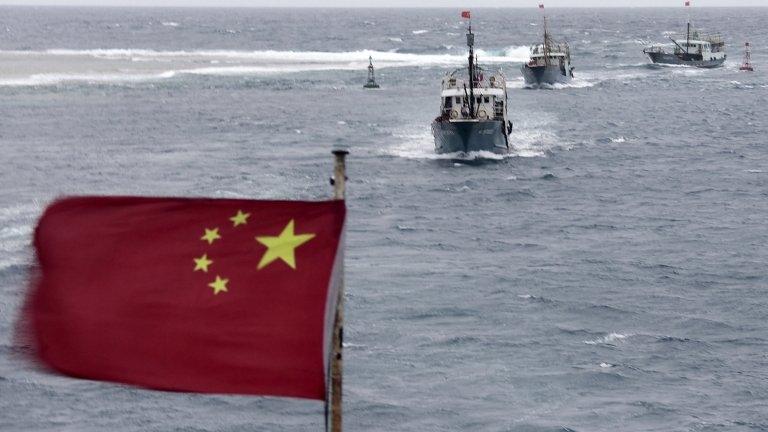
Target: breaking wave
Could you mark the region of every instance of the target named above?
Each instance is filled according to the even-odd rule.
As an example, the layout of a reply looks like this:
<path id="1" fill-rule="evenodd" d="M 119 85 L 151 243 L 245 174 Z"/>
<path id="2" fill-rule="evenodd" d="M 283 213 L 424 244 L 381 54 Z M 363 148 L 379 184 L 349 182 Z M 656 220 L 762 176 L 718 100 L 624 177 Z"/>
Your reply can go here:
<path id="1" fill-rule="evenodd" d="M 68 82 L 109 83 L 126 83 L 157 80 L 171 78 L 176 75 L 176 71 L 168 71 L 155 74 L 132 74 L 128 73 L 122 74 L 117 73 L 95 74 L 64 74 L 60 73 L 36 74 L 27 77 L 17 78 L 0 79 L 0 86 L 14 87 L 21 86 L 40 86 L 55 85 Z"/>
<path id="2" fill-rule="evenodd" d="M 623 341 L 631 335 L 625 334 L 615 333 L 611 333 L 600 339 L 590 340 L 584 341 L 585 344 L 592 345 L 606 344 L 610 345 L 614 345 L 619 342 Z"/>
<path id="3" fill-rule="evenodd" d="M 262 50 L 258 51 L 214 50 L 184 51 L 159 51 L 147 49 L 93 49 L 83 50 L 61 49 L 51 49 L 43 51 L 0 51 L 0 58 L 25 56 L 48 66 L 51 62 L 58 63 L 61 70 L 32 71 L 28 76 L 0 77 L 0 86 L 18 86 L 53 85 L 68 81 L 81 82 L 123 82 L 167 79 L 181 74 L 237 76 L 244 75 L 268 75 L 317 71 L 342 70 L 363 70 L 368 66 L 368 57 L 373 57 L 377 68 L 462 66 L 466 59 L 466 55 L 450 48 L 447 52 L 422 54 L 369 50 L 339 52 Z M 528 48 L 513 46 L 500 50 L 476 51 L 481 63 L 499 64 L 525 61 Z M 131 65 L 141 63 L 141 67 Z"/>

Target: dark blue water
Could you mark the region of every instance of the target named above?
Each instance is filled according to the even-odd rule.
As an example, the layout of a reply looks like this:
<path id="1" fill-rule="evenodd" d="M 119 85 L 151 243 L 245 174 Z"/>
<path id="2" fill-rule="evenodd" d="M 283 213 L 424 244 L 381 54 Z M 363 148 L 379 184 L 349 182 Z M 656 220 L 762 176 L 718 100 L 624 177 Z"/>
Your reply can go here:
<path id="1" fill-rule="evenodd" d="M 155 392 L 43 374 L 26 363 L 12 337 L 32 259 L 29 236 L 45 204 L 63 194 L 121 194 L 308 199 L 330 196 L 331 147 L 351 148 L 347 263 L 346 427 L 352 431 L 768 431 L 768 216 L 768 50 L 768 9 L 700 9 L 693 12 L 695 25 L 724 33 L 730 56 L 725 67 L 714 70 L 648 67 L 641 48 L 684 28 L 685 12 L 675 9 L 550 9 L 554 34 L 571 42 L 577 79 L 570 85 L 545 91 L 523 89 L 518 67 L 541 30 L 536 9 L 473 10 L 481 60 L 503 65 L 508 76 L 514 150 L 509 157 L 456 159 L 435 156 L 428 123 L 437 115 L 440 76 L 464 62 L 462 27 L 456 10 L 320 10 L 0 8 L 0 421 L 0 431 L 74 431 L 311 431 L 323 428 L 323 405 L 310 401 Z M 382 90 L 363 91 L 368 54 L 374 57 Z M 756 73 L 738 72 L 742 43 L 753 42 Z"/>

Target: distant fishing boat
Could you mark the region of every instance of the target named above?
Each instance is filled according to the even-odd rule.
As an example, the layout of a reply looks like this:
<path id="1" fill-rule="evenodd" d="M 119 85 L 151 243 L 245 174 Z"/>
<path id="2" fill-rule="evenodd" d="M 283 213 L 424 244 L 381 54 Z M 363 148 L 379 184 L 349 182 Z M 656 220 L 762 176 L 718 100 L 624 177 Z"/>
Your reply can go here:
<path id="1" fill-rule="evenodd" d="M 743 71 L 750 71 L 750 72 L 754 71 L 754 68 L 751 62 L 751 47 L 749 42 L 745 42 L 745 50 L 744 59 L 742 65 L 740 66 L 740 70 Z"/>
<path id="2" fill-rule="evenodd" d="M 555 42 L 552 38 L 548 30 L 547 16 L 544 13 L 543 17 L 544 31 L 542 44 L 533 45 L 530 49 L 530 57 L 528 62 L 521 67 L 522 74 L 527 85 L 539 87 L 543 84 L 551 85 L 558 83 L 565 83 L 569 81 L 573 78 L 573 68 L 571 65 L 571 57 L 569 44 L 566 42 Z M 539 3 L 539 9 L 544 11 L 544 5 Z"/>
<path id="3" fill-rule="evenodd" d="M 703 68 L 713 68 L 721 66 L 726 61 L 725 44 L 721 34 L 705 34 L 693 29 L 689 17 L 685 34 L 675 38 L 669 37 L 675 46 L 671 53 L 659 45 L 653 45 L 642 50 L 654 64 L 666 64 L 687 66 Z M 690 1 L 685 1 L 686 8 L 690 7 Z"/>
<path id="4" fill-rule="evenodd" d="M 474 51 L 474 37 L 470 21 L 466 37 L 469 49 L 468 67 L 458 69 L 446 75 L 442 80 L 440 115 L 431 123 L 437 153 L 447 153 L 487 151 L 495 153 L 506 153 L 510 150 L 508 138 L 513 126 L 507 116 L 507 100 L 506 79 L 500 70 L 492 71 L 478 66 Z M 462 18 L 470 19 L 470 11 L 463 11 Z"/>
<path id="5" fill-rule="evenodd" d="M 375 89 L 380 88 L 379 84 L 375 81 L 374 67 L 372 63 L 372 58 L 373 57 L 369 56 L 368 75 L 366 84 L 362 87 L 369 89 Z"/>

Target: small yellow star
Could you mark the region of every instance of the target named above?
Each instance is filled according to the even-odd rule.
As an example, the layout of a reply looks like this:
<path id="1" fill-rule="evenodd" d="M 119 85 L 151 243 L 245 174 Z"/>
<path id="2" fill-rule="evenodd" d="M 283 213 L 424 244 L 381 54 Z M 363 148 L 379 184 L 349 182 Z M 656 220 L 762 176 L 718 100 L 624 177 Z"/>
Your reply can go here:
<path id="1" fill-rule="evenodd" d="M 233 226 L 236 227 L 240 225 L 243 225 L 247 223 L 247 220 L 250 215 L 250 213 L 243 213 L 242 210 L 238 210 L 237 214 L 229 219 L 233 222 Z"/>
<path id="2" fill-rule="evenodd" d="M 209 229 L 205 228 L 205 233 L 201 238 L 201 240 L 207 241 L 209 245 L 213 243 L 216 240 L 222 238 L 219 234 L 219 228 Z"/>
<path id="3" fill-rule="evenodd" d="M 207 273 L 208 271 L 208 267 L 214 262 L 208 258 L 206 253 L 202 257 L 198 258 L 193 258 L 195 265 L 194 271 L 202 270 L 202 271 Z"/>
<path id="4" fill-rule="evenodd" d="M 214 295 L 218 294 L 220 292 L 227 292 L 227 286 L 226 286 L 229 280 L 227 279 L 223 279 L 218 275 L 217 274 L 215 281 L 207 285 L 214 289 Z"/>
<path id="5" fill-rule="evenodd" d="M 293 269 L 296 270 L 295 256 L 294 252 L 296 248 L 314 238 L 316 234 L 304 234 L 294 235 L 294 220 L 292 219 L 277 237 L 266 236 L 262 237 L 256 237 L 256 240 L 268 248 L 266 252 L 259 262 L 257 269 L 260 270 L 274 261 L 280 259 Z"/>

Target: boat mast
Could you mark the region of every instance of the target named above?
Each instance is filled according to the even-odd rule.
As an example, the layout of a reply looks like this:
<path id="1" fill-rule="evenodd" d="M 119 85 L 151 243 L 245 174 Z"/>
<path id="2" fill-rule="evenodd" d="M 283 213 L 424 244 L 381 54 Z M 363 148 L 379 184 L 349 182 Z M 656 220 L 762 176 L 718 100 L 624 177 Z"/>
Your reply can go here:
<path id="1" fill-rule="evenodd" d="M 543 4 L 539 4 L 539 8 L 542 12 L 543 19 L 544 35 L 543 33 L 544 39 L 543 49 L 544 53 L 545 65 L 549 66 L 550 64 L 551 39 L 548 29 L 548 25 L 546 13 Z"/>
<path id="2" fill-rule="evenodd" d="M 470 82 L 469 90 L 470 94 L 469 101 L 470 117 L 474 118 L 475 114 L 474 91 L 473 91 L 475 83 L 475 73 L 474 54 L 473 50 L 474 42 L 474 34 L 472 33 L 471 20 L 469 22 L 467 37 L 467 44 L 469 48 L 468 65 L 468 70 Z"/>
<path id="3" fill-rule="evenodd" d="M 686 54 L 689 54 L 690 42 L 691 19 L 690 16 L 690 0 L 686 0 L 685 5 L 685 6 L 687 13 L 687 26 L 686 47 Z"/>

